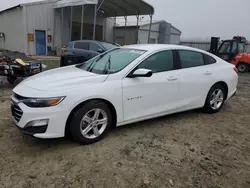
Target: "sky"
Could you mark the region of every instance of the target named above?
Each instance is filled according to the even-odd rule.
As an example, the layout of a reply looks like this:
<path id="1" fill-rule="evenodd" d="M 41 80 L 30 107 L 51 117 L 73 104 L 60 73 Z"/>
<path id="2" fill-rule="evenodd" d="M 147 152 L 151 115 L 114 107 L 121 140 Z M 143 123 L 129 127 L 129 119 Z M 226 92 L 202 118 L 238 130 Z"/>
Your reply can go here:
<path id="1" fill-rule="evenodd" d="M 146 1 L 155 7 L 155 14 L 153 18 L 155 20 L 165 20 L 173 25 L 182 31 L 182 40 L 209 40 L 211 36 L 221 37 L 223 39 L 231 38 L 236 35 L 244 36 L 250 41 L 250 0 L 144 0 Z M 0 0 L 0 10 L 4 9 L 11 6 L 24 2 L 41 1 L 39 0 Z M 144 21 L 150 18 L 145 16 Z"/>

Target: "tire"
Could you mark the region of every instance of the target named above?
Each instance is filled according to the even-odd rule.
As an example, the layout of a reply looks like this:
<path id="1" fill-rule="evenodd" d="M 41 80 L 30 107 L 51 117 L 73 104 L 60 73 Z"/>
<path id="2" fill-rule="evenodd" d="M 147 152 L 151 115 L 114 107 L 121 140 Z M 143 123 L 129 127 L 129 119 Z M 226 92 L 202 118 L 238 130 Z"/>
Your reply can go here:
<path id="1" fill-rule="evenodd" d="M 107 104 L 103 102 L 97 100 L 88 102 L 75 111 L 70 122 L 69 127 L 70 132 L 74 140 L 82 144 L 88 145 L 96 142 L 100 140 L 108 133 L 110 128 L 112 124 L 112 114 Z M 99 114 L 98 118 L 97 114 Z M 97 123 L 99 122 L 100 124 Z"/>
<path id="2" fill-rule="evenodd" d="M 203 108 L 204 112 L 209 113 L 215 113 L 219 111 L 220 111 L 223 106 L 225 101 L 226 91 L 224 87 L 220 84 L 217 84 L 213 86 L 209 91 L 206 99 L 205 104 Z M 217 93 L 220 92 L 220 94 Z M 215 97 L 217 96 L 218 98 Z"/>
<path id="3" fill-rule="evenodd" d="M 243 73 L 248 72 L 249 72 L 249 65 L 245 63 L 239 63 L 237 66 L 239 72 Z"/>

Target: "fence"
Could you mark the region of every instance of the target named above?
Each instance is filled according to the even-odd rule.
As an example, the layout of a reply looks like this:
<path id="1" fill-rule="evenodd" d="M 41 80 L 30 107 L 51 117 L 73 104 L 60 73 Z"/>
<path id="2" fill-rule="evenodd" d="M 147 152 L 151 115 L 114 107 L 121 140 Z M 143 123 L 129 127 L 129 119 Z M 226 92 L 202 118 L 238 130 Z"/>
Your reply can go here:
<path id="1" fill-rule="evenodd" d="M 183 41 L 179 43 L 181 44 L 180 45 L 192 47 L 204 50 L 206 50 L 206 51 L 210 49 L 210 41 Z M 246 45 L 245 51 L 248 53 L 250 53 L 250 43 L 249 41 Z"/>

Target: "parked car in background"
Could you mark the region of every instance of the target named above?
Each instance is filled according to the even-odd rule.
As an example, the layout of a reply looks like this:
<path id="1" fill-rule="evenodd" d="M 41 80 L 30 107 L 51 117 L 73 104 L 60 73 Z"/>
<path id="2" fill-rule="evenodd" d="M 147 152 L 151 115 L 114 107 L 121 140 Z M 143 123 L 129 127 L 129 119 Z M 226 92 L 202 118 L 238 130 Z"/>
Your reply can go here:
<path id="1" fill-rule="evenodd" d="M 112 126 L 118 126 L 179 112 L 198 108 L 202 108 L 209 113 L 215 113 L 220 111 L 225 101 L 229 99 L 236 93 L 238 80 L 237 69 L 235 66 L 208 52 L 188 47 L 173 45 L 151 45 L 132 45 L 114 49 L 106 52 L 84 63 L 46 71 L 23 81 L 19 85 L 14 88 L 12 98 L 12 116 L 14 121 L 17 126 L 24 134 L 28 134 L 38 138 L 53 138 L 62 137 L 66 134 L 71 134 L 75 140 L 85 144 L 90 144 L 98 141 L 106 135 Z"/>
<path id="2" fill-rule="evenodd" d="M 80 40 L 78 41 L 73 41 L 68 44 L 67 47 L 63 48 L 63 55 L 61 56 L 60 65 L 61 67 L 75 64 L 82 63 L 98 55 L 111 49 L 119 47 L 119 45 L 117 44 L 110 43 L 101 41 L 91 40 Z"/>

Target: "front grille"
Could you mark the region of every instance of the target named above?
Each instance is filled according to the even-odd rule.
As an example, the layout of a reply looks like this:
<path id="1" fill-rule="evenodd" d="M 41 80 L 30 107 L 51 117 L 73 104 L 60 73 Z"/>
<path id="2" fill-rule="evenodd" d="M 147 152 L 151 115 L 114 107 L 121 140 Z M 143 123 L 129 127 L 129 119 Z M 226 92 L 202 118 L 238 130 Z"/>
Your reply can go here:
<path id="1" fill-rule="evenodd" d="M 11 109 L 12 117 L 18 122 L 19 122 L 23 114 L 23 112 L 20 107 L 16 104 L 15 103 L 14 101 L 11 101 Z"/>

